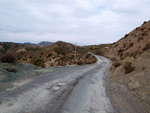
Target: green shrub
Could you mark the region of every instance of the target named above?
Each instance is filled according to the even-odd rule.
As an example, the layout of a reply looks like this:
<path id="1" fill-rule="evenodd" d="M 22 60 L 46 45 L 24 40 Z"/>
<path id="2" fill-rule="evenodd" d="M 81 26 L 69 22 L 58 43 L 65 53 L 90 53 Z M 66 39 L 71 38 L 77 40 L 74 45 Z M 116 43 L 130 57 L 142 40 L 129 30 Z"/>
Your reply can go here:
<path id="1" fill-rule="evenodd" d="M 27 58 L 23 58 L 24 61 L 27 61 Z"/>
<path id="2" fill-rule="evenodd" d="M 37 66 L 41 66 L 43 64 L 43 60 L 42 59 L 38 59 L 34 61 L 33 64 Z"/>
<path id="3" fill-rule="evenodd" d="M 126 62 L 123 67 L 125 70 L 125 74 L 131 73 L 134 69 L 135 71 L 135 67 L 133 67 L 131 62 Z"/>

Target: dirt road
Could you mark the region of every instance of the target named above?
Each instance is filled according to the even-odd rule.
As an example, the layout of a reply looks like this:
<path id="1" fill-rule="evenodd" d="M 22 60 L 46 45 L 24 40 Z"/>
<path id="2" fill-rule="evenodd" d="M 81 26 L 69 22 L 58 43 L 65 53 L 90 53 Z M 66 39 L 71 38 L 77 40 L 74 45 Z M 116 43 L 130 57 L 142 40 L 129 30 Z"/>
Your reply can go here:
<path id="1" fill-rule="evenodd" d="M 23 86 L 12 91 L 7 92 L 1 95 L 0 96 L 0 113 L 113 113 L 113 108 L 108 97 L 107 98 L 104 83 L 104 73 L 108 67 L 110 61 L 100 56 L 96 56 L 98 60 L 97 63 L 90 65 L 81 66 L 77 66 L 55 67 L 53 72 L 52 72 L 48 74 L 39 76 L 29 83 Z"/>

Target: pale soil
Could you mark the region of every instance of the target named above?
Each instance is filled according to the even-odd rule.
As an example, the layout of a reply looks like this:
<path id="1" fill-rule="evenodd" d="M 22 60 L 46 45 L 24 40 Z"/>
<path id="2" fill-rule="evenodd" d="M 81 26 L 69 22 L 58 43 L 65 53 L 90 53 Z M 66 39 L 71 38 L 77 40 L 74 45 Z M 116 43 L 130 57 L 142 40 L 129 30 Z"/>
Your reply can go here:
<path id="1" fill-rule="evenodd" d="M 110 71 L 108 70 L 106 74 L 106 89 L 107 93 L 111 100 L 111 102 L 115 110 L 115 113 L 150 113 L 150 108 L 148 104 L 146 102 L 142 101 L 138 94 L 139 93 L 141 92 L 139 91 L 137 91 L 129 89 L 128 82 L 126 79 L 126 77 L 122 78 L 112 77 L 112 75 Z M 137 87 L 136 84 L 132 85 L 135 87 Z"/>
<path id="2" fill-rule="evenodd" d="M 15 90 L 15 89 L 20 87 L 32 81 L 34 79 L 32 78 L 33 79 L 28 79 L 22 80 L 12 83 L 12 88 L 7 88 L 6 91 L 8 91 Z"/>

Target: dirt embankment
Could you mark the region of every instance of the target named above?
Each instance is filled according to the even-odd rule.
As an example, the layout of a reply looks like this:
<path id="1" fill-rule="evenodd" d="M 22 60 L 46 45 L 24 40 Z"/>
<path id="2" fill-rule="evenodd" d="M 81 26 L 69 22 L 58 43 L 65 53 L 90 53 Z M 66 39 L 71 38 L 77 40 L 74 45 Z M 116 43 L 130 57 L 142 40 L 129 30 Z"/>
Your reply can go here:
<path id="1" fill-rule="evenodd" d="M 112 61 L 112 65 L 110 68 L 111 73 L 110 76 L 107 76 L 107 80 L 112 84 L 110 86 L 108 83 L 108 88 L 110 92 L 112 99 L 115 104 L 113 105 L 118 108 L 118 112 L 121 113 L 149 113 L 150 111 L 150 60 L 150 21 L 146 22 L 144 22 L 141 26 L 137 28 L 128 34 L 127 34 L 120 40 L 112 45 L 112 47 L 109 51 L 109 55 L 108 56 Z"/>

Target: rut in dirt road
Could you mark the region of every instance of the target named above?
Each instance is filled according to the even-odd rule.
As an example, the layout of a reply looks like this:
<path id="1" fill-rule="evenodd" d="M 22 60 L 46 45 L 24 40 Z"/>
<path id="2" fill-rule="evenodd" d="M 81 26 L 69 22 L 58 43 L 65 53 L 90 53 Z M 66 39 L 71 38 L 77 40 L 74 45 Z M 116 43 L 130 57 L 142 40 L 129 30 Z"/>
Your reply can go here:
<path id="1" fill-rule="evenodd" d="M 29 83 L 13 91 L 7 92 L 0 96 L 0 101 L 2 102 L 0 105 L 0 113 L 113 113 L 113 109 L 109 99 L 106 95 L 106 93 L 104 85 L 104 73 L 108 67 L 110 61 L 102 57 L 96 56 L 98 60 L 97 63 L 90 65 L 81 66 L 65 67 L 57 67 L 54 69 L 56 70 L 51 73 L 44 75 L 39 76 Z"/>

